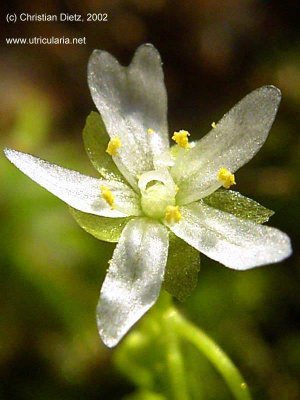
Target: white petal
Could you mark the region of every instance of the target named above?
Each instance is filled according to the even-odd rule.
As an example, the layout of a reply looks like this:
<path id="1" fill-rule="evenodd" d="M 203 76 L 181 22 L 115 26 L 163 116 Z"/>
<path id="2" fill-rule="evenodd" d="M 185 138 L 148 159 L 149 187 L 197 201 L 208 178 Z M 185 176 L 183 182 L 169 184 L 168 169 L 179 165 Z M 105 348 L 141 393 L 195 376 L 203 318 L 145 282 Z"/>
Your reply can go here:
<path id="1" fill-rule="evenodd" d="M 252 92 L 245 97 L 231 109 L 207 135 L 197 142 L 196 146 L 177 159 L 175 166 L 172 170 L 172 174 L 177 184 L 180 188 L 178 195 L 178 200 L 180 204 L 186 204 L 204 197 L 215 191 L 221 184 L 217 178 L 217 174 L 220 168 L 224 167 L 233 173 L 239 168 L 249 161 L 258 151 L 265 141 L 274 120 L 280 102 L 281 96 L 279 89 L 273 86 L 265 86 Z"/>
<path id="2" fill-rule="evenodd" d="M 169 226 L 172 231 L 179 237 L 209 257 L 233 269 L 243 270 L 263 265 L 281 261 L 290 255 L 292 251 L 289 237 L 284 233 L 274 228 L 257 224 L 247 220 L 239 219 L 231 214 L 216 209 L 208 206 L 201 202 L 197 202 L 190 205 L 181 207 L 182 219 L 180 222 Z"/>
<path id="3" fill-rule="evenodd" d="M 127 332 L 143 315 L 155 302 L 159 294 L 164 274 L 168 251 L 168 233 L 167 228 L 157 222 L 146 219 L 139 218 L 130 221 L 126 226 L 116 247 L 104 282 L 101 290 L 99 303 L 97 309 L 97 321 L 100 335 L 104 343 L 109 347 L 115 346 Z"/>
<path id="4" fill-rule="evenodd" d="M 172 155 L 169 150 L 154 157 L 154 161 L 153 159 L 155 169 L 166 168 L 173 167 L 175 163 L 175 159 Z"/>
<path id="5" fill-rule="evenodd" d="M 28 154 L 5 148 L 4 152 L 7 158 L 19 169 L 33 180 L 65 202 L 74 208 L 81 211 L 97 215 L 109 217 L 121 217 L 127 215 L 140 215 L 140 210 L 137 195 L 130 187 L 123 183 L 118 181 L 109 181 L 98 179 L 83 175 L 75 171 L 69 170 L 43 160 Z M 101 196 L 101 186 L 105 186 L 109 188 L 114 196 L 116 208 L 113 210 Z"/>
<path id="6" fill-rule="evenodd" d="M 148 170 L 153 170 L 153 156 L 161 153 L 167 149 L 169 145 L 168 139 L 167 116 L 167 98 L 160 56 L 156 49 L 151 45 L 143 45 L 138 48 L 129 67 L 122 67 L 115 58 L 105 51 L 95 50 L 90 57 L 88 69 L 88 80 L 93 99 L 104 121 L 107 131 L 111 138 L 117 136 L 121 139 L 122 145 L 118 150 L 118 156 L 113 157 L 120 170 L 131 184 L 136 185 L 136 176 Z M 147 129 L 152 129 L 154 133 L 148 134 Z"/>

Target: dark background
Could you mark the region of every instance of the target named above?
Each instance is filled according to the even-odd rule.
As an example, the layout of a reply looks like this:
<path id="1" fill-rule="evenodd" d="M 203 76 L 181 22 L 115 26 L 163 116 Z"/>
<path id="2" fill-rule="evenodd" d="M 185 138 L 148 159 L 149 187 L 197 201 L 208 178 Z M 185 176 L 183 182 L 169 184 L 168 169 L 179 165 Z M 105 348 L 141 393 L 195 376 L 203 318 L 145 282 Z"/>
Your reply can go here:
<path id="1" fill-rule="evenodd" d="M 299 227 L 299 127 L 300 83 L 299 8 L 296 1 L 212 0 L 179 1 L 157 0 L 99 1 L 85 0 L 36 2 L 12 1 L 2 4 L 0 75 L 0 139 L 2 149 L 6 146 L 32 153 L 67 167 L 94 174 L 82 146 L 81 133 L 87 114 L 94 109 L 86 81 L 86 68 L 89 55 L 95 48 L 108 50 L 125 64 L 129 63 L 136 47 L 145 42 L 153 43 L 162 55 L 169 99 L 169 119 L 170 133 L 179 129 L 189 130 L 194 138 L 203 136 L 209 129 L 212 121 L 216 121 L 241 98 L 253 89 L 266 84 L 274 84 L 282 90 L 283 100 L 276 120 L 266 144 L 250 164 L 237 173 L 237 190 L 277 212 L 269 223 L 288 233 L 292 239 L 295 254 L 283 263 L 246 272 L 236 272 L 225 268 L 203 257 L 198 288 L 182 308 L 187 315 L 215 338 L 240 367 L 250 386 L 254 399 L 295 400 L 300 398 L 300 315 Z M 120 399 L 134 389 L 112 361 L 114 352 L 105 349 L 98 337 L 95 321 L 95 311 L 99 290 L 113 246 L 99 242 L 82 231 L 71 218 L 65 205 L 22 175 L 0 155 L 1 274 L 0 281 L 0 398 L 5 400 L 68 399 Z M 17 14 L 21 12 L 58 14 L 62 12 L 71 13 L 104 12 L 108 14 L 108 22 L 39 22 L 5 23 L 5 16 L 8 12 Z M 5 45 L 5 37 L 86 37 L 86 45 Z M 201 358 L 203 365 L 203 382 L 211 376 L 213 389 L 208 389 L 204 399 L 230 399 L 221 380 Z"/>

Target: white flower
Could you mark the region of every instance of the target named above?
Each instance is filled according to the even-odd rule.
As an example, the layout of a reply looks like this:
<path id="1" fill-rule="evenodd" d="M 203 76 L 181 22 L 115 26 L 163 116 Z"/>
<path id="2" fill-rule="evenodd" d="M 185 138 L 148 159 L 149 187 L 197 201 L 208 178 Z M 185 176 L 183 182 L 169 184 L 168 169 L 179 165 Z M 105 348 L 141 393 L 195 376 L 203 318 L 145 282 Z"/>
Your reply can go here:
<path id="1" fill-rule="evenodd" d="M 115 58 L 103 51 L 94 51 L 89 61 L 88 79 L 92 97 L 101 115 L 110 138 L 105 157 L 111 157 L 121 173 L 103 168 L 102 174 L 106 179 L 97 179 L 54 165 L 30 155 L 9 149 L 4 150 L 8 159 L 32 179 L 77 210 L 104 217 L 117 218 L 127 216 L 132 217 L 123 230 L 115 250 L 101 291 L 97 314 L 100 335 L 105 344 L 110 347 L 115 346 L 131 327 L 156 302 L 163 281 L 168 252 L 169 230 L 201 252 L 230 268 L 241 270 L 281 261 L 292 253 L 289 237 L 277 229 L 246 220 L 210 206 L 202 200 L 222 186 L 227 187 L 235 183 L 233 173 L 252 158 L 264 143 L 275 117 L 281 97 L 280 91 L 272 86 L 265 86 L 252 92 L 244 98 L 219 121 L 206 136 L 191 145 L 188 140 L 189 133 L 183 130 L 174 133 L 173 139 L 177 144 L 170 149 L 169 145 L 167 121 L 167 98 L 160 56 L 152 45 L 144 45 L 138 48 L 129 67 L 122 67 Z"/>

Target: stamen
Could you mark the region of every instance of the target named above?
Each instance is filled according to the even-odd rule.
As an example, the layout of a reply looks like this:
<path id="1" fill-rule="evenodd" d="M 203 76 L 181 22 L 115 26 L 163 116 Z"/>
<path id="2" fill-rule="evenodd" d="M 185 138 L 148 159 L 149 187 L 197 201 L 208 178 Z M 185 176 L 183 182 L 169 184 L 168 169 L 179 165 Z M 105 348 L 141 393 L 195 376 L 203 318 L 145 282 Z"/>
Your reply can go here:
<path id="1" fill-rule="evenodd" d="M 114 156 L 118 155 L 117 154 L 117 150 L 121 147 L 121 141 L 119 137 L 113 137 L 109 142 L 106 151 L 109 155 Z"/>
<path id="2" fill-rule="evenodd" d="M 114 196 L 109 188 L 105 186 L 101 186 L 100 189 L 101 189 L 101 193 L 102 197 L 111 207 L 112 208 L 114 208 Z"/>
<path id="3" fill-rule="evenodd" d="M 223 167 L 224 168 L 220 168 L 217 175 L 218 180 L 221 182 L 224 188 L 229 189 L 231 186 L 236 184 L 235 180 L 235 176 L 227 169 Z"/>
<path id="4" fill-rule="evenodd" d="M 171 224 L 179 222 L 181 220 L 182 216 L 179 210 L 179 207 L 177 206 L 172 206 L 170 205 L 166 207 L 165 214 L 165 219 L 167 223 Z"/>
<path id="5" fill-rule="evenodd" d="M 148 134 L 151 135 L 155 133 L 156 132 L 152 129 L 150 127 L 147 131 Z"/>
<path id="6" fill-rule="evenodd" d="M 216 123 L 214 122 L 212 122 L 211 125 L 214 130 L 216 127 Z"/>
<path id="7" fill-rule="evenodd" d="M 172 139 L 181 147 L 185 149 L 189 148 L 190 146 L 188 140 L 188 136 L 190 136 L 190 134 L 189 132 L 184 130 L 180 130 L 179 132 L 174 132 Z"/>

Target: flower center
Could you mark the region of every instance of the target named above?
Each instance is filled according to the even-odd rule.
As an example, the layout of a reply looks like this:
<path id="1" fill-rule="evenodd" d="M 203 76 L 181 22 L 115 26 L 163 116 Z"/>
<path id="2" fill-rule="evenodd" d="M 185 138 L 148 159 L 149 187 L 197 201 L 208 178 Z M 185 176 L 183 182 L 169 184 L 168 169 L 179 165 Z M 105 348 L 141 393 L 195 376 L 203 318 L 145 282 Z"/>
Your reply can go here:
<path id="1" fill-rule="evenodd" d="M 165 217 L 167 206 L 175 206 L 175 198 L 177 190 L 177 187 L 167 169 L 162 169 L 160 170 L 150 171 L 142 174 L 139 180 L 138 185 L 141 191 L 141 206 L 144 213 L 149 217 L 157 219 L 161 219 Z"/>
<path id="2" fill-rule="evenodd" d="M 158 182 L 151 185 L 143 192 L 141 200 L 141 205 L 143 210 L 146 215 L 150 217 L 159 219 L 164 217 L 167 207 L 171 205 L 175 206 L 175 197 L 170 195 L 166 187 L 163 183 Z"/>

